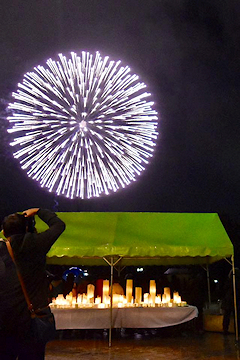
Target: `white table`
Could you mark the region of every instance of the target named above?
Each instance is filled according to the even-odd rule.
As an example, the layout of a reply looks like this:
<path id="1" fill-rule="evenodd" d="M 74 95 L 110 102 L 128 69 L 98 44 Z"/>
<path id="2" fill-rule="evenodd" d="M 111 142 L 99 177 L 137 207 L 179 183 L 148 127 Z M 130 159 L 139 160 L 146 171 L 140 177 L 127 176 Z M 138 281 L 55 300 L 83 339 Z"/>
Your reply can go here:
<path id="1" fill-rule="evenodd" d="M 185 307 L 176 307 L 172 308 L 164 307 L 147 308 L 149 307 L 117 308 L 112 308 L 112 328 L 158 328 L 176 325 L 189 321 L 198 316 L 198 309 L 194 306 L 187 306 Z M 57 330 L 66 329 L 105 329 L 110 328 L 110 309 L 86 308 L 88 309 L 65 309 L 51 308 L 55 316 L 56 326 Z"/>

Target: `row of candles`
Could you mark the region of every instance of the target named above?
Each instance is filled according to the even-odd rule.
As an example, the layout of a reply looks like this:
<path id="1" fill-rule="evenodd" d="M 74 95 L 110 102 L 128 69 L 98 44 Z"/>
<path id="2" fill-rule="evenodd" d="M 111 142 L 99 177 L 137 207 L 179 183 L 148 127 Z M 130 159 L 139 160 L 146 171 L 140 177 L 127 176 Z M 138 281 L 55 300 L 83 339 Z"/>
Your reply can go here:
<path id="1" fill-rule="evenodd" d="M 113 292 L 112 297 L 112 307 L 119 307 L 146 306 L 152 307 L 159 306 L 169 307 L 180 306 L 187 306 L 186 302 L 181 300 L 181 297 L 177 291 L 173 292 L 173 298 L 171 298 L 171 291 L 169 287 L 165 287 L 163 295 L 156 295 L 156 284 L 155 280 L 150 280 L 149 289 L 149 293 L 144 293 L 142 297 L 142 287 L 135 287 L 135 299 L 133 295 L 133 279 L 126 279 L 126 295 L 118 294 Z M 110 306 L 111 302 L 109 280 L 103 280 L 102 296 L 94 297 L 95 287 L 93 284 L 87 284 L 87 293 L 78 294 L 74 297 L 72 292 L 64 298 L 63 294 L 59 294 L 56 299 L 52 300 L 51 306 L 56 307 L 90 307 L 105 308 Z"/>

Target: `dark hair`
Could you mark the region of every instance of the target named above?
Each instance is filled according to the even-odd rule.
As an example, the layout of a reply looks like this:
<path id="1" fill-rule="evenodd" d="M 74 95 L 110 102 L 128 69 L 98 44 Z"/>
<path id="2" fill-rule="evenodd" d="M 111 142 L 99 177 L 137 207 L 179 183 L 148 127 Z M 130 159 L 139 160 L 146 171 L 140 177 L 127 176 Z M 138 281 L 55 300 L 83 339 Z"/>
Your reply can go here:
<path id="1" fill-rule="evenodd" d="M 17 213 L 13 214 L 12 214 L 4 218 L 2 225 L 2 229 L 3 229 L 5 237 L 9 237 L 15 234 L 22 234 L 26 233 L 26 229 L 27 223 L 26 219 L 27 219 L 24 215 Z"/>

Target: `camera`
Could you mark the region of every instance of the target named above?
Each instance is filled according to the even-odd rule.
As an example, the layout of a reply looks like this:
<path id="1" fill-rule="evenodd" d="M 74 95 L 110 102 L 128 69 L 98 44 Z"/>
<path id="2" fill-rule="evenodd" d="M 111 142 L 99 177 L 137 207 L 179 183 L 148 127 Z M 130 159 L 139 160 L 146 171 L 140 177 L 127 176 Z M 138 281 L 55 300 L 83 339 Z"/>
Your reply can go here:
<path id="1" fill-rule="evenodd" d="M 35 217 L 33 216 L 29 216 L 31 217 L 27 217 L 26 220 L 26 224 L 27 232 L 29 232 L 34 233 L 35 231 L 35 226 L 36 222 L 35 221 Z"/>

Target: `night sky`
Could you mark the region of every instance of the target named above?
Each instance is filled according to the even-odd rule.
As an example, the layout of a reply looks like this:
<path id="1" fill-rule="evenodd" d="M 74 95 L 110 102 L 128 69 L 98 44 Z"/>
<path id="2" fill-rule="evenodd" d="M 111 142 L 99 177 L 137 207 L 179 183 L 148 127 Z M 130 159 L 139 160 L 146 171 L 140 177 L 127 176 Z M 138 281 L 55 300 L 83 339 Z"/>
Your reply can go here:
<path id="1" fill-rule="evenodd" d="M 239 0 L 64 0 L 18 0 L 2 0 L 0 7 L 0 70 L 0 94 L 1 118 L 0 161 L 1 165 L 0 180 L 0 216 L 31 207 L 43 207 L 58 211 L 122 211 L 199 212 L 238 213 L 240 201 L 240 129 L 239 121 L 240 105 L 240 5 Z M 22 81 L 23 74 L 39 64 L 43 65 L 48 58 L 54 58 L 60 52 L 67 55 L 72 51 L 79 53 L 83 50 L 94 52 L 98 50 L 103 56 L 108 55 L 115 60 L 120 59 L 131 67 L 144 80 L 153 96 L 155 107 L 159 114 L 159 136 L 154 156 L 149 165 L 136 182 L 112 195 L 88 200 L 72 200 L 57 196 L 43 189 L 34 181 L 28 178 L 12 155 L 12 149 L 9 145 L 9 139 L 6 107 L 11 100 L 11 93 L 16 90 L 17 83 Z"/>

